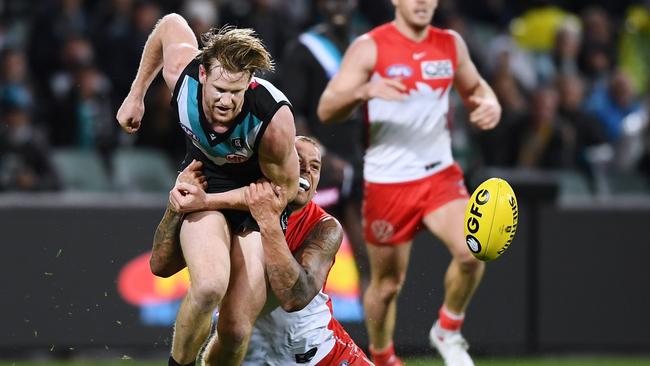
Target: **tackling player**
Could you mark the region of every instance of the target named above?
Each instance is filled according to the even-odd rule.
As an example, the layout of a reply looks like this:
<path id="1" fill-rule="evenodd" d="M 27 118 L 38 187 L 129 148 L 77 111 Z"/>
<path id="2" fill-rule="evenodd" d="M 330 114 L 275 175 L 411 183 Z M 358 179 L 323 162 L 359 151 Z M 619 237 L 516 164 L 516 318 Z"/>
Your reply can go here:
<path id="1" fill-rule="evenodd" d="M 286 236 L 278 223 L 286 203 L 285 191 L 276 189 L 268 182 L 260 182 L 250 185 L 246 190 L 245 195 L 253 216 L 260 227 L 264 249 L 267 277 L 274 297 L 269 297 L 265 308 L 269 310 L 257 319 L 244 365 L 351 365 L 373 365 L 332 315 L 331 301 L 323 291 L 328 274 L 342 240 L 343 232 L 339 222 L 310 200 L 315 194 L 320 177 L 321 153 L 315 140 L 300 136 L 295 139 L 300 163 L 300 187 L 295 198 L 289 205 L 293 211 L 288 221 Z M 155 275 L 167 278 L 185 267 L 178 239 L 179 226 L 183 215 L 175 210 L 170 198 L 170 204 L 155 234 L 150 267 Z M 197 195 L 206 182 L 200 172 L 202 165 L 194 160 L 180 175 L 176 186 Z M 209 343 L 204 357 L 209 357 L 214 347 Z M 172 190 L 171 195 L 176 195 L 177 190 Z"/>

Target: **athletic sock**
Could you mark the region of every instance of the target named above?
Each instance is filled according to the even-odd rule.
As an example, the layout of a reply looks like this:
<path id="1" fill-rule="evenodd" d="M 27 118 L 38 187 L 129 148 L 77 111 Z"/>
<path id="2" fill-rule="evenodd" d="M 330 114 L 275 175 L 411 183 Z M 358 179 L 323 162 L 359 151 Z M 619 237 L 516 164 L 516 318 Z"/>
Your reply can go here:
<path id="1" fill-rule="evenodd" d="M 390 365 L 401 366 L 403 365 L 400 359 L 395 355 L 394 346 L 392 340 L 389 345 L 385 348 L 381 350 L 376 350 L 370 345 L 369 349 L 371 356 L 373 362 L 378 366 Z"/>
<path id="2" fill-rule="evenodd" d="M 456 314 L 452 312 L 443 304 L 439 311 L 439 328 L 444 332 L 456 332 L 460 331 L 462 325 L 465 317 L 464 314 Z"/>
<path id="3" fill-rule="evenodd" d="M 195 366 L 196 361 L 194 361 L 190 363 L 184 365 L 179 363 L 175 360 L 174 360 L 172 356 L 170 356 L 168 362 L 168 366 Z"/>

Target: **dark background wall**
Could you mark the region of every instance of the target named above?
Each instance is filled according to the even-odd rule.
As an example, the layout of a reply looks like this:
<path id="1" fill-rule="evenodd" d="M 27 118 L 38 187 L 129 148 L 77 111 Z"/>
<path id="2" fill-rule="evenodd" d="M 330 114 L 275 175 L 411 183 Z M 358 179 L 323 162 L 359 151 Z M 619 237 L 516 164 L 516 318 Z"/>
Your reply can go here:
<path id="1" fill-rule="evenodd" d="M 650 349 L 650 293 L 647 288 L 650 272 L 646 264 L 650 251 L 647 229 L 650 224 L 650 206 L 637 205 L 633 208 L 610 207 L 589 204 L 576 206 L 543 205 L 536 214 L 539 236 L 531 241 L 531 207 L 522 206 L 519 231 L 513 245 L 503 257 L 489 264 L 484 281 L 468 311 L 468 320 L 464 331 L 475 353 L 543 351 L 640 351 Z M 6 205 L 0 207 L 0 229 L 2 233 L 3 263 L 0 281 L 2 296 L 0 351 L 4 353 L 32 349 L 67 349 L 135 347 L 144 350 L 167 350 L 171 326 L 143 326 L 138 307 L 126 303 L 117 293 L 116 282 L 119 272 L 127 262 L 149 250 L 153 231 L 164 209 L 156 205 L 130 205 L 128 200 L 115 198 L 109 205 Z M 396 340 L 398 349 L 420 351 L 427 349 L 427 335 L 442 299 L 442 279 L 449 257 L 444 248 L 427 233 L 416 238 L 406 285 L 400 298 Z M 363 346 L 367 343 L 362 324 L 345 324 L 354 338 Z M 531 278 L 529 252 L 535 244 L 538 276 Z"/>

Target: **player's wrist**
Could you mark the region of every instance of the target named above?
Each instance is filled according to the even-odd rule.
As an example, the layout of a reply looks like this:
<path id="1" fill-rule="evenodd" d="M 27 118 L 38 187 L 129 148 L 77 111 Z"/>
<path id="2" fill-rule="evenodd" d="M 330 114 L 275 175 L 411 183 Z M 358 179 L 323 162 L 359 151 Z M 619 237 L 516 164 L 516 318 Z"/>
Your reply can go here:
<path id="1" fill-rule="evenodd" d="M 261 218 L 256 218 L 257 223 L 260 228 L 260 230 L 267 231 L 272 232 L 270 231 L 281 230 L 280 223 L 280 217 L 278 216 L 273 215 L 269 215 Z"/>

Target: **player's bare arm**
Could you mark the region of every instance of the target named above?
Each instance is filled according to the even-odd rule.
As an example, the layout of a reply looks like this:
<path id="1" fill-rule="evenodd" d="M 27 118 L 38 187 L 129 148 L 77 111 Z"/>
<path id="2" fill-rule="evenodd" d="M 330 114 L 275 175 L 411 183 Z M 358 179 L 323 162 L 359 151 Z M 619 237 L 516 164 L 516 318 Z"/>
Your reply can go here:
<path id="1" fill-rule="evenodd" d="M 164 215 L 155 232 L 150 260 L 150 267 L 153 274 L 160 277 L 169 277 L 183 269 L 186 265 L 180 245 L 179 233 L 184 216 L 183 214 L 175 210 L 171 202 L 171 193 L 170 195 L 170 201 Z M 206 178 L 202 175 L 201 170 L 203 166 L 201 162 L 194 160 L 178 175 L 177 182 L 190 185 L 199 189 L 203 189 L 207 188 Z"/>
<path id="2" fill-rule="evenodd" d="M 293 114 L 287 105 L 279 108 L 273 117 L 261 140 L 259 150 L 259 162 L 262 173 L 270 182 L 277 186 L 282 187 L 286 195 L 287 201 L 292 201 L 296 195 L 298 189 L 299 171 L 299 161 L 295 146 L 295 139 L 296 135 Z M 248 204 L 250 207 L 250 202 L 245 200 Z"/>
<path id="3" fill-rule="evenodd" d="M 491 88 L 478 72 L 469 55 L 467 47 L 461 36 L 454 32 L 457 52 L 457 59 L 458 64 L 454 79 L 454 85 L 462 98 L 466 107 L 470 110 L 469 118 L 471 123 L 484 130 L 493 129 L 498 123 L 501 116 L 501 107 L 494 92 Z"/>
<path id="4" fill-rule="evenodd" d="M 153 274 L 157 276 L 166 278 L 171 276 L 181 270 L 186 266 L 179 243 L 179 232 L 184 215 L 174 210 L 168 205 L 164 215 L 155 232 L 154 237 L 153 246 L 150 259 L 150 268 Z"/>
<path id="5" fill-rule="evenodd" d="M 144 97 L 153 80 L 162 68 L 164 79 L 169 89 L 173 90 L 177 80 L 184 68 L 198 53 L 198 45 L 194 34 L 184 18 L 177 14 L 168 14 L 159 20 L 146 42 L 136 76 L 133 82 L 129 93 L 123 102 L 117 113 L 117 119 L 122 128 L 129 133 L 134 133 L 139 129 L 141 120 L 144 113 Z"/>
<path id="6" fill-rule="evenodd" d="M 405 86 L 397 80 L 382 78 L 370 79 L 371 73 L 375 65 L 377 56 L 377 50 L 375 42 L 368 36 L 361 36 L 353 42 L 345 53 L 339 72 L 331 80 L 321 96 L 317 112 L 320 120 L 324 123 L 343 121 L 361 104 L 373 98 L 379 98 L 389 100 L 400 100 L 404 98 Z"/>
<path id="7" fill-rule="evenodd" d="M 314 226 L 296 254 L 291 253 L 285 239 L 284 234 L 279 224 L 280 216 L 286 205 L 286 196 L 283 190 L 274 189 L 272 184 L 265 182 L 250 185 L 246 191 L 246 197 L 251 205 L 251 213 L 260 227 L 265 257 L 265 264 L 270 287 L 279 301 L 282 308 L 289 312 L 301 310 L 313 299 L 322 287 L 339 248 L 343 237 L 342 227 L 336 219 L 329 217 L 318 223 Z"/>

